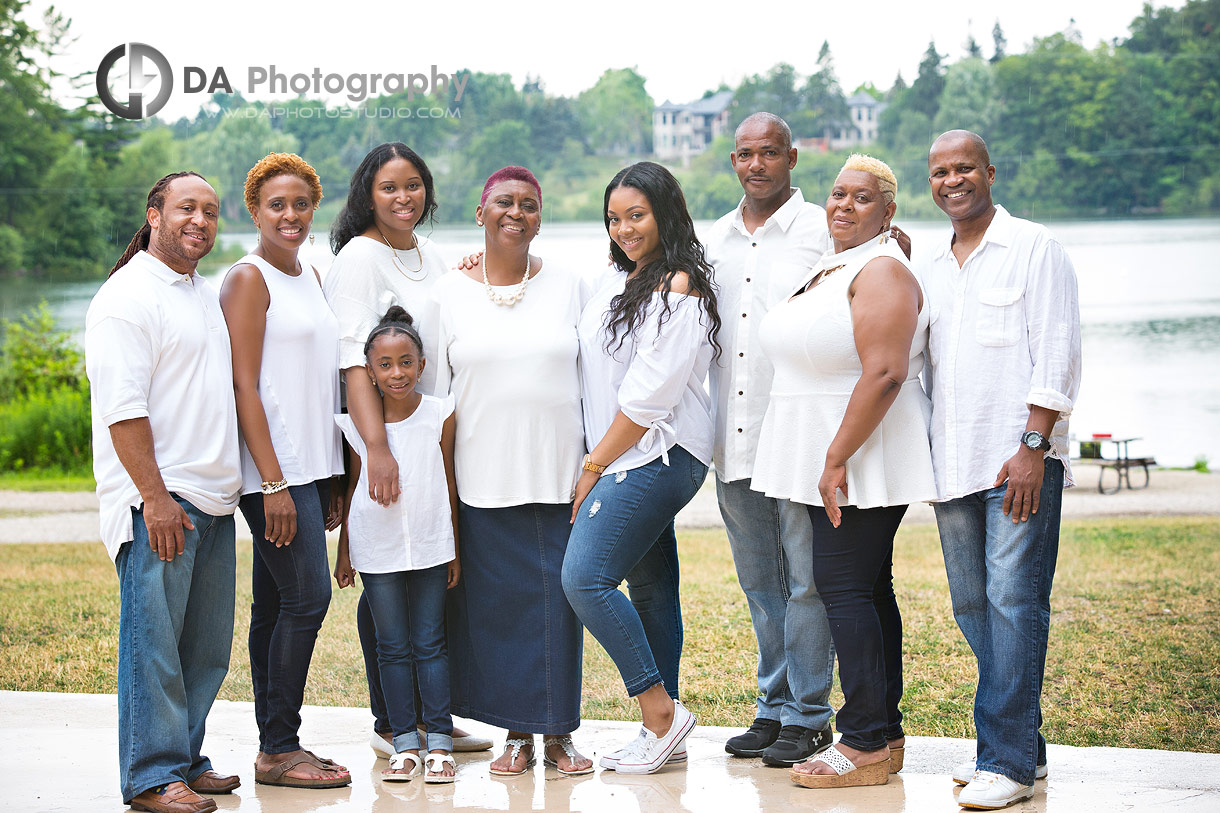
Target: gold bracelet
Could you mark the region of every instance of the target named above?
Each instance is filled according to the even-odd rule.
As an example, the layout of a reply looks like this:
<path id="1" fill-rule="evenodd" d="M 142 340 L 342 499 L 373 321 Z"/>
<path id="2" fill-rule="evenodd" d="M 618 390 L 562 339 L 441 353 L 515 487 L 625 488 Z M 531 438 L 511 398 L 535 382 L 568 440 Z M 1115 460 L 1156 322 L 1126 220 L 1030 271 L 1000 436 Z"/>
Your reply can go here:
<path id="1" fill-rule="evenodd" d="M 275 494 L 288 488 L 288 484 L 285 478 L 275 482 L 269 481 L 263 481 L 260 487 L 263 494 L 268 495 Z"/>
<path id="2" fill-rule="evenodd" d="M 593 463 L 589 454 L 586 454 L 583 461 L 582 466 L 583 470 L 592 472 L 600 475 L 602 473 L 606 470 L 607 466 L 603 465 L 598 465 Z"/>

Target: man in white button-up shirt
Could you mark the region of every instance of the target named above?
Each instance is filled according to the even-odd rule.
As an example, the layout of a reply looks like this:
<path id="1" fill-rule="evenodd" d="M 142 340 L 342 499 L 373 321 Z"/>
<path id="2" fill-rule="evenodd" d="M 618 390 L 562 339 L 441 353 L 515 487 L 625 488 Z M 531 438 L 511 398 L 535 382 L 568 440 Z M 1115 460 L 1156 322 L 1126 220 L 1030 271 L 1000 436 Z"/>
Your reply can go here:
<path id="1" fill-rule="evenodd" d="M 998 808 L 1032 796 L 1035 777 L 1045 775 L 1046 743 L 1040 733 L 1040 700 L 1049 627 L 1051 585 L 1057 559 L 1062 488 L 1072 483 L 1068 457 L 1068 419 L 1078 392 L 1081 363 L 1079 313 L 1075 271 L 1065 251 L 1043 226 L 1014 217 L 991 201 L 995 173 L 982 138 L 968 131 L 951 131 L 938 138 L 930 150 L 929 167 L 932 196 L 952 221 L 953 235 L 932 249 L 921 272 L 931 313 L 929 342 L 933 460 L 940 501 L 935 506 L 955 616 L 978 661 L 979 677 L 974 709 L 978 758 L 955 769 L 954 778 L 965 785 L 958 802 L 967 807 Z"/>
<path id="2" fill-rule="evenodd" d="M 217 809 L 213 801 L 198 794 L 227 793 L 239 785 L 238 777 L 217 774 L 201 751 L 206 717 L 228 670 L 234 615 L 234 513 L 242 486 L 229 338 L 215 287 L 195 273 L 198 261 L 212 249 L 220 204 L 213 188 L 195 173 L 176 173 L 160 180 L 149 193 L 146 222 L 89 306 L 85 332 L 86 367 L 91 386 L 94 462 L 103 538 L 119 575 L 121 597 L 117 676 L 120 777 L 123 800 L 137 810 L 194 813 Z"/>
<path id="3" fill-rule="evenodd" d="M 769 765 L 792 765 L 831 745 L 829 695 L 833 674 L 834 656 L 825 611 L 812 579 L 812 531 L 806 507 L 751 491 L 750 478 L 774 372 L 759 343 L 758 329 L 766 310 L 788 295 L 829 247 L 825 209 L 804 201 L 801 191 L 790 186 L 790 174 L 798 159 L 787 123 L 770 113 L 755 113 L 737 128 L 731 162 L 746 193 L 738 207 L 716 222 L 706 242 L 709 262 L 713 263 L 723 324 L 719 337 L 723 358 L 710 369 L 715 415 L 714 456 L 718 498 L 742 589 L 746 593 L 759 648 L 757 713 L 750 730 L 727 741 L 726 751 L 742 757 L 762 756 Z"/>

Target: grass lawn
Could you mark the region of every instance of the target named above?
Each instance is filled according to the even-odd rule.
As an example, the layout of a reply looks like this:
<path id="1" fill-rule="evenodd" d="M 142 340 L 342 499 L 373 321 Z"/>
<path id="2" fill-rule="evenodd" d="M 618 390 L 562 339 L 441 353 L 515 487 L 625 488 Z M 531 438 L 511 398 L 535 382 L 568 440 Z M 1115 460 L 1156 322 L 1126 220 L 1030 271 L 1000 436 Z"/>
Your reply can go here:
<path id="1" fill-rule="evenodd" d="M 1220 518 L 1160 518 L 1066 522 L 1052 604 L 1054 610 L 1044 696 L 1044 734 L 1053 743 L 1220 752 Z M 118 583 L 101 544 L 0 545 L 0 690 L 115 692 Z M 722 530 L 680 533 L 685 629 L 682 696 L 704 724 L 745 726 L 753 717 L 755 655 L 753 634 Z M 973 659 L 953 621 L 935 527 L 911 526 L 899 531 L 895 561 L 897 589 L 905 623 L 905 726 L 911 735 L 972 737 Z M 354 620 L 357 593 L 351 589 L 336 593 L 315 653 L 306 703 L 360 707 L 368 702 Z M 625 697 L 617 672 L 596 641 L 586 638 L 583 715 L 589 718 L 636 719 L 635 704 Z M 239 542 L 237 619 L 231 671 L 220 696 L 233 700 L 251 700 L 245 644 L 249 612 L 250 550 Z"/>

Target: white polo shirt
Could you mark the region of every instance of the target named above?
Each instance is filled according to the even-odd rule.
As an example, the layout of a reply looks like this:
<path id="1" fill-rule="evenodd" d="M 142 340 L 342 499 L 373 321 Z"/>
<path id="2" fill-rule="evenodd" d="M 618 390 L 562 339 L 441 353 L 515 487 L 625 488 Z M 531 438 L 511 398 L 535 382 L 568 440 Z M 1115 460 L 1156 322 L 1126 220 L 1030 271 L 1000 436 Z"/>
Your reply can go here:
<path id="1" fill-rule="evenodd" d="M 142 250 L 100 287 L 87 312 L 85 331 L 86 370 L 91 386 L 92 434 L 102 539 L 113 560 L 124 542 L 133 540 L 132 509 L 143 505 L 142 497 L 114 450 L 108 427 L 120 421 L 146 417 L 150 420 L 156 461 L 167 488 L 206 513 L 217 517 L 234 514 L 242 486 L 229 337 L 215 287 L 199 275 L 183 276 Z"/>
<path id="2" fill-rule="evenodd" d="M 1066 485 L 1073 485 L 1069 461 L 1068 420 L 1078 393 L 1081 373 L 1081 346 L 1077 281 L 1073 266 L 1061 244 L 1042 225 L 1013 217 L 999 205 L 983 239 L 960 267 L 952 252 L 952 233 L 925 256 L 920 272 L 931 311 L 929 340 L 932 455 L 939 499 L 945 501 L 992 488 L 1004 462 L 1017 452 L 1032 405 L 1059 411 L 1045 456 L 1063 461 Z"/>
<path id="3" fill-rule="evenodd" d="M 761 429 L 768 403 L 774 371 L 759 342 L 759 327 L 766 312 L 789 294 L 805 274 L 830 247 L 824 208 L 804 201 L 800 188 L 791 188 L 791 197 L 751 235 L 745 227 L 742 213 L 745 200 L 715 223 L 705 244 L 709 262 L 714 266 L 717 286 L 717 304 L 722 323 L 718 338 L 722 351 L 721 359 L 711 365 L 710 380 L 715 417 L 714 460 L 719 480 L 728 482 L 751 477 Z"/>

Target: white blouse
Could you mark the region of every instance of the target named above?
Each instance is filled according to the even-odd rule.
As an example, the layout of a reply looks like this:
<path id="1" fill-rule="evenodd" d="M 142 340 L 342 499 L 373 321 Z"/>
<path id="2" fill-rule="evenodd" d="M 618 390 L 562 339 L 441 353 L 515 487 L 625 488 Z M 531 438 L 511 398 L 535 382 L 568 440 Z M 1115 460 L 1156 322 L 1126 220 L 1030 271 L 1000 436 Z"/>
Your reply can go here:
<path id="1" fill-rule="evenodd" d="M 809 505 L 824 505 L 817 485 L 824 472 L 826 453 L 841 425 L 849 399 L 863 372 L 856 347 L 847 289 L 866 264 L 877 257 L 893 258 L 907 267 L 907 261 L 893 242 L 872 241 L 838 253 L 828 252 L 795 290 L 799 290 L 824 268 L 841 267 L 808 291 L 776 305 L 765 317 L 759 332 L 763 348 L 775 366 L 770 402 L 763 422 L 751 489 Z M 931 406 L 919 382 L 928 330 L 928 308 L 926 295 L 909 351 L 909 370 L 896 398 L 879 425 L 846 463 L 847 497 L 838 492 L 837 504 L 869 508 L 931 500 L 936 497 L 928 435 Z"/>
<path id="2" fill-rule="evenodd" d="M 338 321 L 339 335 L 339 368 L 363 367 L 366 361 L 364 347 L 369 334 L 392 305 L 402 306 L 413 317 L 415 326 L 424 342 L 425 357 L 435 356 L 436 320 L 430 295 L 431 288 L 448 269 L 434 243 L 418 233 L 419 257 L 414 250 L 397 252 L 399 263 L 414 271 L 421 258 L 426 276 L 418 280 L 409 279 L 394 263 L 394 253 L 383 242 L 362 236 L 353 237 L 338 253 L 324 279 L 324 294 Z M 426 367 L 417 388 L 422 394 L 437 394 L 434 370 Z"/>
<path id="3" fill-rule="evenodd" d="M 469 506 L 497 508 L 537 503 L 570 503 L 584 452 L 576 327 L 580 312 L 581 285 L 577 275 L 548 263 L 529 281 L 525 297 L 512 306 L 497 305 L 488 298 L 483 284 L 456 270 L 444 276 L 432 290 L 438 321 L 438 355 L 427 360 L 430 369 L 434 364 L 438 391 L 450 391 L 456 400 L 456 426 L 455 470 L 460 499 Z"/>
<path id="4" fill-rule="evenodd" d="M 448 562 L 456 556 L 448 490 L 440 444 L 442 424 L 453 412 L 452 397 L 441 399 L 425 395 L 413 414 L 404 420 L 385 424 L 389 447 L 396 460 L 404 462 L 399 466 L 400 498 L 389 506 L 379 505 L 368 496 L 367 466 L 362 466 L 352 498 L 348 520 L 349 555 L 353 568 L 359 572 L 384 573 L 424 569 Z M 342 414 L 333 416 L 353 450 L 363 461 L 367 461 L 367 449 L 349 415 Z"/>
<path id="5" fill-rule="evenodd" d="M 275 454 L 284 478 L 290 486 L 304 485 L 344 472 L 339 433 L 332 418 L 339 406 L 337 322 L 325 300 L 313 270 L 307 265 L 298 276 L 288 276 L 257 255 L 246 255 L 234 265 L 253 264 L 263 275 L 270 299 L 266 315 L 258 388 Z M 243 436 L 241 443 L 243 494 L 259 493 L 262 479 Z"/>
<path id="6" fill-rule="evenodd" d="M 641 440 L 609 465 L 602 476 L 638 468 L 660 457 L 668 465 L 668 450 L 678 444 L 705 465 L 710 465 L 713 441 L 712 403 L 704 384 L 714 350 L 707 336 L 708 322 L 699 297 L 673 293 L 668 294 L 669 311 L 658 324 L 664 305 L 661 292 L 654 292 L 634 333 L 618 335 L 610 345 L 605 323 L 611 300 L 625 289 L 627 273 L 614 268 L 590 281 L 593 291 L 581 314 L 579 328 L 584 425 L 587 448 L 592 449 L 604 437 L 619 410 L 646 431 Z"/>

